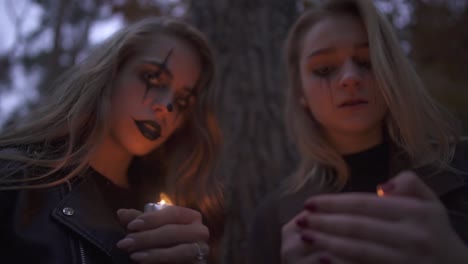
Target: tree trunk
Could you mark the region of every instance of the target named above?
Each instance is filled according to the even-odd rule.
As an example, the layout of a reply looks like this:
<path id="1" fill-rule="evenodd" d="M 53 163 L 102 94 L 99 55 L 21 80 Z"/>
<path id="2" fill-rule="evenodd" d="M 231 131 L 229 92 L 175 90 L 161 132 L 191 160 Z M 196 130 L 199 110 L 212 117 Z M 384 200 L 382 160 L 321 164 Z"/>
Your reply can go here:
<path id="1" fill-rule="evenodd" d="M 225 233 L 223 263 L 245 264 L 246 243 L 247 231 L 259 201 L 268 192 L 276 188 L 282 178 L 291 172 L 296 160 L 291 147 L 286 138 L 283 122 L 283 100 L 285 93 L 285 73 L 282 66 L 281 51 L 288 30 L 296 15 L 296 1 L 272 0 L 197 0 L 193 0 L 189 11 L 190 19 L 196 26 L 208 35 L 216 51 L 218 71 L 218 115 L 224 135 L 224 151 L 219 175 L 224 179 L 226 194 L 227 219 Z"/>

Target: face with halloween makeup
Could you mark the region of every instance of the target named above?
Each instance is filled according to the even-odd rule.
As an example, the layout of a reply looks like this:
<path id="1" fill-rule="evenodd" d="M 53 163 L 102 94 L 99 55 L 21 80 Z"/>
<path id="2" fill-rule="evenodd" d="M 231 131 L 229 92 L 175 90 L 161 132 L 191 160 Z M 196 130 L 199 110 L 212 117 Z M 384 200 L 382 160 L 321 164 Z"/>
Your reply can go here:
<path id="1" fill-rule="evenodd" d="M 161 36 L 145 44 L 138 54 L 127 61 L 120 70 L 115 85 L 111 103 L 111 110 L 109 130 L 110 140 L 114 146 L 131 155 L 145 155 L 155 149 L 167 140 L 183 123 L 195 100 L 195 88 L 201 72 L 201 65 L 199 56 L 190 45 L 173 37 Z"/>

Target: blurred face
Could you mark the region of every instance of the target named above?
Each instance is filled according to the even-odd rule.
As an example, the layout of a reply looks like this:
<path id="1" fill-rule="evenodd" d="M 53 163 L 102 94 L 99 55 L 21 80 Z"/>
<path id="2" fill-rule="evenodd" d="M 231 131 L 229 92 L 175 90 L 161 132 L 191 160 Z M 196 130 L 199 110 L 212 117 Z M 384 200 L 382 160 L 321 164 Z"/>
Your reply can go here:
<path id="1" fill-rule="evenodd" d="M 363 25 L 358 19 L 351 16 L 335 16 L 324 19 L 311 28 L 304 38 L 303 49 L 300 55 L 300 72 L 302 84 L 302 92 L 303 96 L 300 100 L 301 104 L 308 108 L 313 116 L 329 138 L 333 138 L 354 135 L 382 135 L 382 124 L 387 108 L 382 96 L 377 87 L 370 60 L 367 34 Z"/>
<path id="2" fill-rule="evenodd" d="M 130 59 L 120 70 L 112 99 L 112 107 L 110 119 L 109 133 L 111 142 L 132 155 L 143 155 L 147 154 L 165 142 L 184 122 L 195 100 L 195 87 L 201 72 L 201 63 L 198 55 L 191 46 L 174 38 L 161 36 L 145 44 L 137 56 Z"/>

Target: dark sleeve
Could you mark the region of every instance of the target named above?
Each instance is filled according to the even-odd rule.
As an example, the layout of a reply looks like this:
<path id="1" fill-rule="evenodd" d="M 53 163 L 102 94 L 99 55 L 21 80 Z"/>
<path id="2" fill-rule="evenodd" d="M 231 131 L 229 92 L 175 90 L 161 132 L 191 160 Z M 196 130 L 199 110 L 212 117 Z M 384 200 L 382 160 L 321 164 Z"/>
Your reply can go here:
<path id="1" fill-rule="evenodd" d="M 466 186 L 446 195 L 442 200 L 447 210 L 451 224 L 453 228 L 458 235 L 464 242 L 468 247 L 468 187 Z"/>
<path id="2" fill-rule="evenodd" d="M 0 218 L 3 223 L 5 223 L 6 219 L 10 219 L 12 215 L 15 208 L 16 203 L 18 194 L 19 191 L 13 190 L 0 190 Z M 13 178 L 17 179 L 25 177 L 25 173 L 22 169 L 21 171 L 20 162 L 10 161 L 0 159 L 0 178 L 3 178 L 9 175 L 9 179 Z M 1 231 L 6 225 L 0 225 Z M 8 150 L 0 150 L 0 152 L 4 153 Z M 4 184 L 1 185 L 4 187 Z"/>
<path id="3" fill-rule="evenodd" d="M 462 187 L 452 191 L 449 193 L 441 197 L 441 199 L 447 209 L 448 213 L 452 226 L 456 232 L 466 245 L 468 245 L 468 140 L 463 140 L 458 146 L 452 164 L 455 168 L 459 170 L 459 176 L 464 179 L 464 184 Z"/>
<path id="4" fill-rule="evenodd" d="M 17 204 L 20 191 L 16 190 L 0 190 L 0 252 L 6 250 L 13 245 L 15 241 L 14 236 L 12 236 L 12 232 L 14 223 L 14 216 L 17 210 Z M 0 178 L 7 176 L 12 176 L 9 178 L 25 178 L 25 171 L 21 170 L 20 163 L 18 162 L 0 159 Z M 9 149 L 2 149 L 0 151 L 2 154 L 7 153 L 11 150 Z"/>
<path id="5" fill-rule="evenodd" d="M 13 216 L 15 213 L 15 207 L 18 195 L 18 191 L 0 191 L 0 252 L 3 256 L 3 260 L 12 254 L 12 249 L 11 249 L 16 241 L 14 236 L 12 236 L 13 224 Z"/>
<path id="6" fill-rule="evenodd" d="M 254 219 L 251 226 L 248 238 L 247 251 L 247 264 L 280 264 L 281 262 L 280 252 L 281 244 L 281 224 L 279 223 L 278 212 L 277 196 L 273 194 L 265 199 L 260 205 L 256 211 Z"/>

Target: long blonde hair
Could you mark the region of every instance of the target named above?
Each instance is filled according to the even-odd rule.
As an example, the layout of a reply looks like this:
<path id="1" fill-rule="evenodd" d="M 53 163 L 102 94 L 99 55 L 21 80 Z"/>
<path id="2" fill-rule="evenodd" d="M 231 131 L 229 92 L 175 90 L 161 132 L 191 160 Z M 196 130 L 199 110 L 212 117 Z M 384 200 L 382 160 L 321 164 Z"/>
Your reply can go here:
<path id="1" fill-rule="evenodd" d="M 202 74 L 197 83 L 197 100 L 184 125 L 159 149 L 141 160 L 150 168 L 154 168 L 154 164 L 164 164 L 163 172 L 151 170 L 144 172 L 159 177 L 166 177 L 166 190 L 177 205 L 193 207 L 200 210 L 209 224 L 212 239 L 220 239 L 223 219 L 222 191 L 213 172 L 221 142 L 220 132 L 213 112 L 214 106 L 214 89 L 212 82 L 215 72 L 213 53 L 205 37 L 196 29 L 184 23 L 169 18 L 147 18 L 120 30 L 106 41 L 92 50 L 85 60 L 71 68 L 55 82 L 50 99 L 41 109 L 34 110 L 23 125 L 15 129 L 5 129 L 5 133 L 0 137 L 0 148 L 16 149 L 16 152 L 6 151 L 0 152 L 0 160 L 13 160 L 22 165 L 21 169 L 32 167 L 49 168 L 42 173 L 22 178 L 14 177 L 15 171 L 0 176 L 0 189 L 46 188 L 64 183 L 83 172 L 89 167 L 88 158 L 90 153 L 103 136 L 106 119 L 110 110 L 110 99 L 113 92 L 114 82 L 121 67 L 155 36 L 166 35 L 188 43 L 199 54 L 202 64 Z M 56 172 L 66 171 L 65 175 Z"/>
<path id="2" fill-rule="evenodd" d="M 300 163 L 297 169 L 285 183 L 285 193 L 295 192 L 302 188 L 307 182 L 312 182 L 320 188 L 326 187 L 337 192 L 343 188 L 349 177 L 349 170 L 343 158 L 327 141 L 322 133 L 320 126 L 307 109 L 299 104 L 299 99 L 302 94 L 299 59 L 303 48 L 304 37 L 312 27 L 325 18 L 340 15 L 350 15 L 360 19 L 367 30 L 372 68 L 377 82 L 377 87 L 381 92 L 388 107 L 388 112 L 384 121 L 385 131 L 394 146 L 407 157 L 413 168 L 418 168 L 431 165 L 441 169 L 447 167 L 453 156 L 454 145 L 459 136 L 458 125 L 448 112 L 438 105 L 429 95 L 416 72 L 404 53 L 392 26 L 381 13 L 377 10 L 372 1 L 366 0 L 331 0 L 324 3 L 321 7 L 305 11 L 291 28 L 285 46 L 285 56 L 289 80 L 288 84 L 286 108 L 286 120 L 289 131 L 299 150 L 301 157 Z"/>

